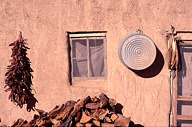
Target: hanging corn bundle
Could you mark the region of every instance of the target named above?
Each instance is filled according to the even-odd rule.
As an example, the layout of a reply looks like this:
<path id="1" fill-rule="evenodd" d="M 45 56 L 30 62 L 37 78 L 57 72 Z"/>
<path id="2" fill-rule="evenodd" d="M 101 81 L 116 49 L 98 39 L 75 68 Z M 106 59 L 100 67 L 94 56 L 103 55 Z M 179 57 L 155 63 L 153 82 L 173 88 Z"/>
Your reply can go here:
<path id="1" fill-rule="evenodd" d="M 178 67 L 179 57 L 178 49 L 177 40 L 180 38 L 176 36 L 175 37 L 172 33 L 172 35 L 168 35 L 168 54 L 167 52 L 168 58 L 168 65 L 169 69 L 173 70 L 176 69 L 176 71 Z"/>
<path id="2" fill-rule="evenodd" d="M 30 98 L 30 95 L 32 95 L 31 91 L 32 91 L 31 87 L 32 83 L 32 77 L 31 72 L 33 71 L 30 67 L 30 62 L 28 57 L 27 59 L 27 54 L 26 52 L 29 48 L 25 46 L 26 42 L 22 37 L 21 31 L 19 37 L 16 41 L 15 41 L 8 46 L 13 46 L 12 51 L 12 56 L 11 54 L 12 59 L 10 61 L 11 65 L 9 65 L 7 69 L 8 69 L 7 73 L 4 75 L 6 76 L 5 83 L 6 84 L 4 88 L 9 87 L 5 90 L 6 92 L 10 91 L 9 100 L 10 98 L 12 102 L 22 108 L 24 103 L 25 105 Z"/>

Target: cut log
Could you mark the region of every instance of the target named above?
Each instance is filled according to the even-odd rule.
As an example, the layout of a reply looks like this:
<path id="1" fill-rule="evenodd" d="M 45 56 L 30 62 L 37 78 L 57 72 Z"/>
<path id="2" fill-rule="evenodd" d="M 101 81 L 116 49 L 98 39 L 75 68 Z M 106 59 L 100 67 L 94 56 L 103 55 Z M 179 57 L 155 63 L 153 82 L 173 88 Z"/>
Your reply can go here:
<path id="1" fill-rule="evenodd" d="M 92 103 L 96 103 L 100 101 L 98 97 L 97 99 L 96 95 L 95 97 L 91 98 L 91 101 Z"/>
<path id="2" fill-rule="evenodd" d="M 67 101 L 64 105 L 63 109 L 61 111 L 56 117 L 57 120 L 60 120 L 65 121 L 69 115 L 72 111 L 74 107 L 74 106 L 76 103 L 76 101 L 75 101 L 69 100 L 71 101 Z"/>
<path id="3" fill-rule="evenodd" d="M 111 107 L 115 106 L 116 102 L 116 100 L 111 98 L 110 98 L 108 102 Z"/>
<path id="4" fill-rule="evenodd" d="M 87 123 L 86 122 L 85 127 L 90 127 L 94 124 L 90 123 Z"/>
<path id="5" fill-rule="evenodd" d="M 82 109 L 86 103 L 90 100 L 90 96 L 89 96 L 85 98 L 80 100 L 74 105 L 74 109 L 71 113 L 70 116 L 69 116 L 64 124 L 61 125 L 63 126 L 69 126 L 69 125 L 71 121 L 80 110 L 82 110 Z"/>
<path id="6" fill-rule="evenodd" d="M 27 122 L 25 121 L 21 118 L 18 119 L 18 120 L 14 122 L 11 126 L 22 126 Z"/>
<path id="7" fill-rule="evenodd" d="M 115 125 L 114 124 L 106 123 L 101 123 L 101 126 L 104 127 L 115 127 Z"/>
<path id="8" fill-rule="evenodd" d="M 113 121 L 108 117 L 106 116 L 104 119 L 104 123 L 111 123 Z"/>
<path id="9" fill-rule="evenodd" d="M 44 120 L 50 119 L 50 116 L 49 118 L 48 113 L 46 113 L 40 118 Z"/>
<path id="10" fill-rule="evenodd" d="M 83 123 L 82 125 L 79 121 L 76 125 L 76 127 L 83 127 Z"/>
<path id="11" fill-rule="evenodd" d="M 59 106 L 57 106 L 52 110 L 49 112 L 49 116 L 51 117 L 57 115 L 61 112 L 64 107 L 64 104 L 63 104 Z"/>
<path id="12" fill-rule="evenodd" d="M 91 109 L 98 109 L 100 107 L 100 103 L 87 103 L 85 106 L 86 108 Z"/>
<path id="13" fill-rule="evenodd" d="M 107 96 L 103 93 L 99 95 L 100 101 L 99 100 L 100 106 L 100 108 L 102 108 L 108 104 L 108 100 L 109 100 Z"/>
<path id="14" fill-rule="evenodd" d="M 80 111 L 79 111 L 76 116 L 75 119 L 75 123 L 79 122 L 82 116 L 82 112 Z"/>
<path id="15" fill-rule="evenodd" d="M 88 109 L 84 109 L 86 110 L 84 111 L 86 115 L 90 116 L 91 114 L 89 110 Z"/>
<path id="16" fill-rule="evenodd" d="M 110 118 L 111 118 L 112 122 L 114 122 L 118 117 L 118 115 L 117 115 L 114 113 L 113 113 Z"/>
<path id="17" fill-rule="evenodd" d="M 49 119 L 45 120 L 41 119 L 35 123 L 37 124 L 35 125 L 40 126 L 48 126 L 51 122 L 51 120 Z"/>
<path id="18" fill-rule="evenodd" d="M 53 127 L 60 127 L 63 121 L 59 120 L 57 121 L 59 122 L 54 122 L 52 126 Z"/>
<path id="19" fill-rule="evenodd" d="M 98 112 L 99 110 L 98 116 L 99 120 L 103 120 L 106 115 L 107 115 L 109 111 L 104 109 L 99 109 Z"/>
<path id="20" fill-rule="evenodd" d="M 86 115 L 85 112 L 82 112 L 82 116 L 80 122 L 81 123 L 85 124 L 86 123 L 87 123 L 92 120 L 92 117 Z"/>
<path id="21" fill-rule="evenodd" d="M 99 109 L 95 109 L 97 110 L 91 110 L 91 114 L 92 113 L 90 116 L 95 120 L 99 121 Z"/>
<path id="22" fill-rule="evenodd" d="M 67 118 L 72 111 L 74 106 L 75 105 L 69 105 L 66 107 L 65 108 L 59 115 L 57 115 L 56 119 L 59 120 L 63 120 L 67 119 Z"/>
<path id="23" fill-rule="evenodd" d="M 50 119 L 51 123 L 54 125 L 60 125 L 60 121 L 55 119 Z"/>
<path id="24" fill-rule="evenodd" d="M 90 115 L 93 119 L 98 120 L 103 120 L 106 115 L 107 115 L 109 111 L 104 109 L 95 109 L 97 110 L 92 110 L 92 114 Z"/>
<path id="25" fill-rule="evenodd" d="M 85 98 L 80 100 L 74 105 L 74 109 L 72 113 L 70 114 L 73 116 L 75 116 L 77 112 L 79 112 L 90 99 L 90 96 L 89 96 Z"/>
<path id="26" fill-rule="evenodd" d="M 130 117 L 126 118 L 126 117 L 120 114 L 118 114 L 118 118 L 115 120 L 114 125 L 117 126 L 127 126 L 128 127 L 130 122 L 131 117 L 130 119 Z"/>
<path id="27" fill-rule="evenodd" d="M 70 105 L 75 105 L 76 103 L 76 101 L 70 100 L 71 101 L 67 101 L 64 105 L 66 107 Z"/>
<path id="28" fill-rule="evenodd" d="M 39 113 L 40 117 L 46 113 L 46 112 L 40 109 L 34 109 Z"/>
<path id="29" fill-rule="evenodd" d="M 99 126 L 100 126 L 100 121 L 94 120 L 92 121 L 94 125 Z"/>

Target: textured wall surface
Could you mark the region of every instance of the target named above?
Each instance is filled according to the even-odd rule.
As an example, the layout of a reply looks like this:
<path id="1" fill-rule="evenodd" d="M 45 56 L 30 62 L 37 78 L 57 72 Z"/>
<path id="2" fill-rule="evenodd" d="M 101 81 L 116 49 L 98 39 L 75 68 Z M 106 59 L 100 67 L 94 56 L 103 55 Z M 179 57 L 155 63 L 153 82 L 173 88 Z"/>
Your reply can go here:
<path id="1" fill-rule="evenodd" d="M 119 103 L 123 104 L 123 114 L 128 117 L 130 116 L 134 122 L 147 126 L 169 126 L 169 120 L 170 99 L 169 94 L 169 70 L 167 69 L 166 58 L 167 45 L 166 44 L 166 31 L 170 29 L 171 24 L 178 30 L 192 30 L 192 4 L 190 0 L 102 0 L 0 0 L 0 49 L 1 53 L 0 58 L 0 112 L 1 124 L 6 124 L 10 125 L 13 121 L 21 117 L 30 121 L 35 111 L 27 112 L 25 107 L 21 109 L 8 100 L 9 93 L 4 92 L 4 83 L 6 68 L 9 64 L 9 60 L 11 55 L 11 49 L 8 45 L 18 38 L 19 31 L 22 31 L 24 38 L 28 39 L 28 43 L 30 48 L 27 52 L 31 62 L 31 66 L 34 71 L 33 85 L 35 97 L 37 98 L 36 108 L 42 109 L 48 112 L 57 105 L 64 103 L 69 100 L 76 100 L 84 97 L 88 95 L 93 96 L 97 96 L 102 92 L 115 99 Z M 107 65 L 108 75 L 107 80 L 95 81 L 85 81 L 77 82 L 70 86 L 68 79 L 68 67 L 69 69 L 68 56 L 67 31 L 73 32 L 80 31 L 107 31 Z M 159 50 L 158 62 L 149 71 L 141 72 L 137 75 L 132 71 L 126 68 L 120 61 L 118 57 L 118 47 L 121 39 L 128 34 L 136 32 L 137 29 L 141 29 L 144 33 L 152 38 Z M 148 77 L 145 76 L 154 73 L 159 69 L 155 75 Z"/>

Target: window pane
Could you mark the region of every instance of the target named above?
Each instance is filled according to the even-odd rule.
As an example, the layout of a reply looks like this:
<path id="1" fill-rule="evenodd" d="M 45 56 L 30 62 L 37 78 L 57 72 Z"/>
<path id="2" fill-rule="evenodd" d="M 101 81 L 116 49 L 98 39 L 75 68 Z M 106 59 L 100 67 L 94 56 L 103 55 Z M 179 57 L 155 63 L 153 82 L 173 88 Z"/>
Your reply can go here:
<path id="1" fill-rule="evenodd" d="M 80 73 L 78 68 L 76 59 L 73 59 L 73 77 L 80 77 Z"/>
<path id="2" fill-rule="evenodd" d="M 88 67 L 87 63 L 87 59 L 81 60 L 79 60 L 73 59 L 73 77 L 87 77 L 88 76 L 88 72 L 87 65 Z"/>
<path id="3" fill-rule="evenodd" d="M 90 54 L 89 52 L 90 66 L 90 71 L 91 77 L 103 77 L 104 75 L 104 52 L 103 39 L 89 39 L 89 46 Z"/>
<path id="4" fill-rule="evenodd" d="M 192 113 L 192 101 L 177 101 L 177 115 L 191 115 Z"/>
<path id="5" fill-rule="evenodd" d="M 177 126 L 180 127 L 192 127 L 192 120 L 178 120 L 177 122 Z"/>
<path id="6" fill-rule="evenodd" d="M 87 56 L 87 44 L 85 39 L 76 39 L 78 40 L 73 40 L 72 42 L 72 46 L 73 62 L 73 76 L 76 77 L 87 77 L 88 75 L 88 71 Z"/>
<path id="7" fill-rule="evenodd" d="M 73 58 L 81 59 L 86 58 L 87 58 L 87 44 L 85 39 L 82 40 L 78 39 L 76 40 L 72 40 L 72 50 Z"/>
<path id="8" fill-rule="evenodd" d="M 96 42 L 96 46 L 104 45 L 103 44 L 103 39 L 97 39 Z"/>
<path id="9" fill-rule="evenodd" d="M 180 68 L 178 72 L 178 95 L 185 96 L 192 96 L 192 77 L 191 79 L 192 75 L 192 47 L 190 46 L 180 46 Z"/>

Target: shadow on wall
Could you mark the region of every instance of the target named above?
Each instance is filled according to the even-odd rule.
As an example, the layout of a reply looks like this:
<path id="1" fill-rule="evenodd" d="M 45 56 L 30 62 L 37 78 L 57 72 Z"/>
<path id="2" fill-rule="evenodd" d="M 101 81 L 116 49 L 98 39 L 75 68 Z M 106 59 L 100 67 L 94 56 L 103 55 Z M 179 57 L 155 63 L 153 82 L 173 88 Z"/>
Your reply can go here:
<path id="1" fill-rule="evenodd" d="M 72 76 L 71 72 L 72 74 L 71 70 L 72 71 L 71 56 L 71 47 L 70 43 L 69 34 L 67 36 L 67 41 L 68 49 L 67 47 L 68 55 L 68 60 L 69 66 L 68 70 L 69 74 L 68 72 L 68 79 L 71 86 L 72 84 L 72 79 L 71 74 Z"/>
<path id="2" fill-rule="evenodd" d="M 118 114 L 122 114 L 122 112 L 123 106 L 119 103 L 118 102 L 115 106 L 115 113 Z"/>
<path id="3" fill-rule="evenodd" d="M 119 103 L 118 102 L 115 106 L 115 113 L 117 114 L 119 114 L 124 115 L 122 113 L 123 105 L 122 105 Z M 130 121 L 129 126 L 130 127 L 144 127 L 144 126 L 140 124 L 136 124 L 132 121 Z"/>
<path id="4" fill-rule="evenodd" d="M 164 59 L 162 54 L 158 48 L 156 46 L 156 49 L 157 53 L 156 58 L 153 64 L 149 67 L 143 70 L 132 70 L 135 74 L 141 77 L 146 78 L 150 78 L 154 77 L 160 73 L 164 65 Z"/>

